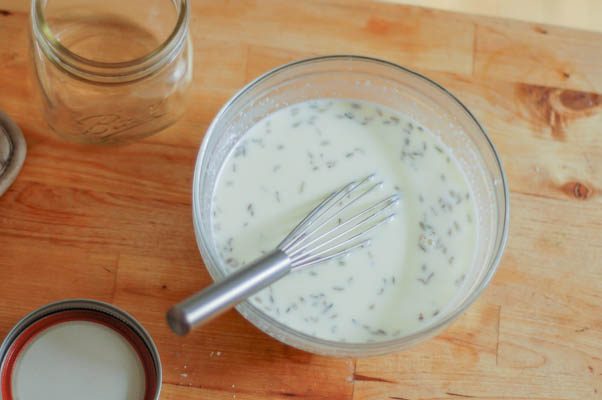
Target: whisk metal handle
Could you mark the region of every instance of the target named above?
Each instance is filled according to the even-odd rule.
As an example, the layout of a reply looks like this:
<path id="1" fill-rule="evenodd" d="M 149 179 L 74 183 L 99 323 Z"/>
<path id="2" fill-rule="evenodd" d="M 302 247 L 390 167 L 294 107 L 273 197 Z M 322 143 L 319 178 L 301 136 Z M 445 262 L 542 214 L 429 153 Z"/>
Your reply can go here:
<path id="1" fill-rule="evenodd" d="M 253 263 L 204 289 L 171 308 L 167 314 L 167 320 L 172 331 L 179 335 L 185 335 L 192 329 L 204 323 L 230 309 L 240 302 L 280 279 L 289 273 L 292 267 L 290 258 L 281 250 L 277 250 L 259 259 Z"/>

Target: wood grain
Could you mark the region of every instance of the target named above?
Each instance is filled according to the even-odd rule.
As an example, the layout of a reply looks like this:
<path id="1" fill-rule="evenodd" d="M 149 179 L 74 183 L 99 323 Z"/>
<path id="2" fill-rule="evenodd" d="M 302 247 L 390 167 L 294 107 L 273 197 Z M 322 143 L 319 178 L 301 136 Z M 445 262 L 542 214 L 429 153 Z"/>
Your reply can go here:
<path id="1" fill-rule="evenodd" d="M 602 91 L 602 77 L 597 73 L 602 67 L 602 60 L 598 57 L 591 57 L 592 54 L 599 54 L 602 50 L 602 43 L 592 39 L 592 33 L 573 31 L 565 28 L 536 26 L 523 23 L 512 23 L 512 29 L 508 29 L 509 22 L 499 23 L 484 23 L 477 26 L 474 75 L 482 77 L 494 77 L 499 76 L 520 82 L 589 91 Z"/>
<path id="2" fill-rule="evenodd" d="M 28 56 L 27 2 L 0 0 L 0 109 L 10 114 L 22 128 L 30 147 L 25 167 L 12 188 L 0 199 L 0 337 L 26 312 L 51 301 L 71 297 L 88 297 L 112 302 L 135 315 L 152 334 L 161 352 L 164 369 L 163 399 L 439 399 L 602 399 L 602 134 L 602 87 L 601 34 L 469 16 L 398 5 L 341 0 L 289 2 L 271 0 L 227 2 L 193 1 L 191 33 L 195 48 L 195 82 L 189 109 L 179 122 L 162 133 L 132 145 L 112 148 L 85 147 L 62 142 L 45 126 Z M 191 178 L 198 147 L 207 126 L 222 104 L 246 82 L 275 66 L 298 58 L 331 53 L 357 53 L 388 59 L 428 75 L 455 93 L 486 127 L 505 164 L 512 194 L 511 232 L 507 252 L 490 287 L 468 312 L 439 336 L 408 351 L 375 358 L 354 360 L 319 357 L 290 348 L 261 333 L 233 311 L 184 340 L 169 333 L 163 315 L 170 304 L 211 282 L 198 253 L 191 220 Z"/>

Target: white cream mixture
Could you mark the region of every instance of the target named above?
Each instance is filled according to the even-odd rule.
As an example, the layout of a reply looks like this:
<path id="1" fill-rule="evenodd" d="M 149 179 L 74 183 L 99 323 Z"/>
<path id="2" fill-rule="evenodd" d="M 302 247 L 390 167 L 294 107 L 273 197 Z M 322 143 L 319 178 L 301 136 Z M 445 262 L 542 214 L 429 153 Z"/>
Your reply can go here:
<path id="1" fill-rule="evenodd" d="M 273 318 L 294 329 L 320 338 L 348 342 L 384 341 L 414 332 L 426 326 L 443 313 L 462 285 L 465 275 L 472 266 L 476 243 L 476 211 L 467 181 L 450 151 L 437 137 L 418 124 L 402 115 L 370 103 L 327 99 L 297 104 L 274 113 L 251 128 L 227 159 L 219 176 L 212 204 L 212 225 L 221 256 L 231 270 L 242 266 L 274 248 L 299 220 L 327 194 L 350 181 L 375 173 L 385 183 L 381 196 L 395 192 L 402 194 L 396 219 L 374 232 L 372 246 L 354 252 L 346 258 L 332 261 L 293 273 L 253 297 L 250 302 Z"/>

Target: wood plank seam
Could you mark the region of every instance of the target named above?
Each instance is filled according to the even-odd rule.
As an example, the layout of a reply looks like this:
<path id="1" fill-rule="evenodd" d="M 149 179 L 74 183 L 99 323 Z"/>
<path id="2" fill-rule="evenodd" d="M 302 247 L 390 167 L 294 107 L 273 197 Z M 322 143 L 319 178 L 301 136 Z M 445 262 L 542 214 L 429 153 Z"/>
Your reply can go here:
<path id="1" fill-rule="evenodd" d="M 497 328 L 496 348 L 495 361 L 495 365 L 498 366 L 499 349 L 500 341 L 500 335 L 501 315 L 502 305 L 499 305 L 498 307 Z"/>
<path id="2" fill-rule="evenodd" d="M 472 52 L 472 56 L 471 71 L 470 76 L 474 76 L 475 74 L 475 66 L 477 54 L 478 42 L 477 44 L 478 38 L 477 32 L 478 30 L 478 23 L 474 22 L 476 23 L 473 23 L 473 33 Z"/>
<path id="3" fill-rule="evenodd" d="M 164 384 L 181 387 L 188 388 L 206 389 L 209 390 L 221 390 L 224 389 L 218 386 L 213 387 L 209 385 L 197 385 L 190 383 L 183 383 L 170 380 L 164 378 L 162 382 Z"/>
<path id="4" fill-rule="evenodd" d="M 118 281 L 119 267 L 121 255 L 121 252 L 117 252 L 116 256 L 115 265 L 114 277 L 112 293 L 111 294 L 111 303 L 115 303 L 115 298 L 118 287 Z"/>
<path id="5" fill-rule="evenodd" d="M 355 379 L 357 367 L 357 359 L 354 358 L 352 361 L 353 367 L 353 369 L 351 377 L 352 390 L 351 391 L 351 397 L 350 397 L 352 400 L 355 399 Z"/>
<path id="6" fill-rule="evenodd" d="M 588 193 L 590 193 L 590 189 L 585 185 L 579 182 L 576 182 L 577 189 L 572 190 L 573 193 L 573 197 L 565 198 L 561 197 L 557 197 L 545 194 L 535 193 L 531 192 L 527 192 L 523 190 L 514 190 L 510 191 L 511 195 L 514 194 L 518 194 L 536 198 L 559 201 L 563 202 L 572 203 L 576 200 L 585 200 L 585 197 L 589 198 L 590 194 L 586 196 L 582 194 L 585 190 Z M 579 189 L 580 186 L 583 189 Z M 563 187 L 567 185 L 565 184 Z"/>

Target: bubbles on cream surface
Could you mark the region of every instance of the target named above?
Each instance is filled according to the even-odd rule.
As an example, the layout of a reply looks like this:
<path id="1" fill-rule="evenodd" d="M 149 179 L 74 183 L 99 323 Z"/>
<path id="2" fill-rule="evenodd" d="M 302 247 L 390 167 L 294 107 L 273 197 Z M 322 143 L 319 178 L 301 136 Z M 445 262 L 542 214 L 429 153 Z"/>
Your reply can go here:
<path id="1" fill-rule="evenodd" d="M 294 329 L 320 338 L 338 341 L 361 342 L 390 340 L 420 330 L 445 313 L 445 309 L 459 292 L 465 277 L 472 266 L 477 238 L 477 215 L 472 195 L 465 176 L 450 150 L 437 137 L 422 126 L 400 114 L 371 103 L 331 99 L 324 99 L 296 104 L 273 113 L 250 129 L 229 155 L 220 173 L 212 201 L 212 227 L 220 255 L 230 271 L 241 267 L 273 249 L 301 218 L 327 194 L 350 181 L 375 173 L 385 183 L 381 196 L 399 191 L 401 199 L 395 220 L 372 233 L 372 246 L 354 252 L 348 256 L 293 273 L 251 298 L 252 304 L 273 318 Z"/>

